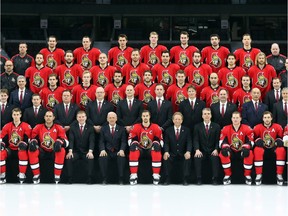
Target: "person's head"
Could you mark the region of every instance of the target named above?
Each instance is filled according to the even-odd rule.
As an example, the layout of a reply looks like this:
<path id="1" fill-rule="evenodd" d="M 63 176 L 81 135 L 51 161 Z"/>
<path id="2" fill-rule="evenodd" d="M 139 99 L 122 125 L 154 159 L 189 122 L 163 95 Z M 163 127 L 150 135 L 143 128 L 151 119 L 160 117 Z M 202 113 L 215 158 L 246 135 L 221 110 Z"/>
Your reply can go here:
<path id="1" fill-rule="evenodd" d="M 68 104 L 71 102 L 72 98 L 72 94 L 70 90 L 64 90 L 62 93 L 62 99 L 63 103 Z"/>
<path id="2" fill-rule="evenodd" d="M 185 31 L 182 31 L 180 34 L 180 41 L 182 45 L 187 45 L 189 40 L 189 33 Z"/>
<path id="3" fill-rule="evenodd" d="M 169 63 L 170 61 L 170 52 L 168 50 L 164 50 L 161 55 L 161 61 L 165 64 Z"/>
<path id="4" fill-rule="evenodd" d="M 285 67 L 287 71 L 288 69 L 288 58 L 286 58 L 285 63 Z"/>
<path id="5" fill-rule="evenodd" d="M 21 75 L 20 74 L 17 78 L 17 84 L 19 89 L 21 89 L 25 88 L 26 84 L 26 80 L 25 76 Z"/>
<path id="6" fill-rule="evenodd" d="M 87 115 L 86 115 L 85 111 L 81 110 L 77 112 L 76 118 L 79 124 L 81 125 L 85 124 L 87 119 Z"/>
<path id="7" fill-rule="evenodd" d="M 176 73 L 176 77 L 177 83 L 181 84 L 185 83 L 186 75 L 184 71 L 182 70 L 178 70 Z"/>
<path id="8" fill-rule="evenodd" d="M 128 39 L 127 35 L 124 34 L 120 34 L 118 37 L 118 43 L 120 47 L 126 47 L 128 40 Z"/>
<path id="9" fill-rule="evenodd" d="M 278 90 L 280 89 L 281 85 L 281 81 L 279 77 L 275 77 L 272 79 L 272 83 L 273 89 Z"/>
<path id="10" fill-rule="evenodd" d="M 96 99 L 100 101 L 102 101 L 103 100 L 105 96 L 105 92 L 103 87 L 98 87 L 96 90 L 96 94 L 95 92 L 96 96 Z"/>
<path id="11" fill-rule="evenodd" d="M 219 92 L 219 98 L 220 102 L 225 103 L 227 102 L 228 98 L 228 91 L 225 89 L 221 89 Z"/>
<path id="12" fill-rule="evenodd" d="M 48 42 L 48 46 L 51 50 L 52 49 L 56 48 L 57 42 L 57 40 L 55 36 L 54 35 L 50 35 L 52 36 L 49 36 L 48 40 L 47 44 Z"/>
<path id="13" fill-rule="evenodd" d="M 172 117 L 172 120 L 174 124 L 174 126 L 178 127 L 177 128 L 181 126 L 183 121 L 183 116 L 181 112 L 175 112 Z"/>
<path id="14" fill-rule="evenodd" d="M 53 124 L 53 122 L 55 118 L 54 113 L 51 111 L 47 111 L 45 114 L 44 118 L 45 122 L 45 124 Z"/>
<path id="15" fill-rule="evenodd" d="M 122 82 L 123 78 L 121 71 L 117 70 L 114 72 L 113 79 L 115 83 L 119 83 Z"/>
<path id="16" fill-rule="evenodd" d="M 129 98 L 133 98 L 134 96 L 135 91 L 133 86 L 132 85 L 128 85 L 126 88 L 125 92 L 128 99 Z"/>
<path id="17" fill-rule="evenodd" d="M 197 94 L 195 86 L 191 85 L 189 86 L 188 86 L 187 90 L 188 96 L 191 100 L 192 99 L 196 98 L 196 92 Z"/>
<path id="18" fill-rule="evenodd" d="M 82 80 L 83 84 L 87 85 L 85 86 L 90 85 L 91 77 L 91 72 L 87 70 L 85 70 L 82 75 Z"/>
<path id="19" fill-rule="evenodd" d="M 49 75 L 48 78 L 48 82 L 50 87 L 56 87 L 57 85 L 58 80 L 57 75 L 58 74 L 53 73 Z"/>
<path id="20" fill-rule="evenodd" d="M 241 117 L 241 113 L 237 111 L 236 111 L 232 113 L 232 118 L 231 118 L 233 126 L 234 125 L 240 125 L 242 118 Z"/>
<path id="21" fill-rule="evenodd" d="M 37 107 L 41 105 L 41 98 L 39 94 L 36 93 L 32 95 L 32 102 L 33 106 Z"/>
<path id="22" fill-rule="evenodd" d="M 210 108 L 204 108 L 202 111 L 202 117 L 203 121 L 208 122 L 210 122 L 212 117 L 211 110 Z"/>
<path id="23" fill-rule="evenodd" d="M 107 122 L 112 126 L 114 126 L 116 124 L 117 120 L 117 114 L 114 112 L 109 112 L 107 115 Z"/>
<path id="24" fill-rule="evenodd" d="M 149 83 L 151 82 L 153 77 L 152 76 L 152 72 L 150 70 L 146 70 L 145 72 L 144 70 L 143 77 L 144 82 Z"/>
<path id="25" fill-rule="evenodd" d="M 288 102 L 288 88 L 286 87 L 282 89 L 281 94 L 282 92 L 282 97 L 285 102 Z"/>
<path id="26" fill-rule="evenodd" d="M 209 80 L 212 86 L 213 85 L 217 85 L 219 78 L 218 79 L 218 74 L 214 72 L 213 71 L 210 75 Z"/>
<path id="27" fill-rule="evenodd" d="M 154 31 L 150 33 L 149 39 L 151 44 L 157 44 L 158 40 L 158 33 Z"/>
<path id="28" fill-rule="evenodd" d="M 5 63 L 4 68 L 6 73 L 10 73 L 9 74 L 13 72 L 13 67 L 14 69 L 13 62 L 11 60 L 7 60 Z"/>
<path id="29" fill-rule="evenodd" d="M 65 53 L 64 57 L 65 61 L 69 64 L 73 62 L 74 58 L 74 55 L 72 50 L 67 50 Z"/>
<path id="30" fill-rule="evenodd" d="M 12 117 L 14 122 L 20 122 L 21 116 L 22 116 L 22 112 L 20 108 L 14 108 L 12 111 Z"/>
<path id="31" fill-rule="evenodd" d="M 210 37 L 210 42 L 212 46 L 218 46 L 220 42 L 220 38 L 218 34 L 211 34 Z"/>
<path id="32" fill-rule="evenodd" d="M 136 62 L 140 60 L 140 50 L 136 48 L 134 49 L 133 49 L 131 54 L 131 58 L 133 62 Z"/>
<path id="33" fill-rule="evenodd" d="M 257 88 L 253 88 L 251 92 L 252 99 L 255 101 L 258 101 L 260 99 L 261 95 L 261 91 Z"/>
<path id="34" fill-rule="evenodd" d="M 7 89 L 1 89 L 0 92 L 0 99 L 1 103 L 7 103 L 8 97 L 9 97 L 9 93 Z"/>
<path id="35" fill-rule="evenodd" d="M 41 65 L 42 65 L 44 61 L 44 57 L 42 53 L 37 53 L 35 57 L 35 61 L 36 65 L 40 66 Z"/>
<path id="36" fill-rule="evenodd" d="M 106 54 L 105 53 L 101 53 L 99 56 L 99 60 L 98 58 L 100 64 L 107 64 L 108 60 L 108 58 Z"/>
<path id="37" fill-rule="evenodd" d="M 90 37 L 88 36 L 84 36 L 82 39 L 82 43 L 83 47 L 85 50 L 90 49 L 91 45 L 92 42 Z"/>
<path id="38" fill-rule="evenodd" d="M 250 34 L 247 33 L 242 36 L 242 41 L 243 45 L 248 47 L 251 46 L 252 39 Z"/>
<path id="39" fill-rule="evenodd" d="M 157 97 L 162 97 L 164 95 L 165 91 L 163 84 L 159 83 L 157 85 L 156 83 L 155 89 L 155 93 Z"/>
<path id="40" fill-rule="evenodd" d="M 274 56 L 278 56 L 280 53 L 280 49 L 278 44 L 277 43 L 273 43 L 271 46 L 271 54 Z"/>
<path id="41" fill-rule="evenodd" d="M 267 62 L 266 58 L 266 54 L 262 52 L 261 52 L 257 54 L 255 60 L 255 65 L 265 65 Z"/>
<path id="42" fill-rule="evenodd" d="M 249 75 L 244 75 L 241 80 L 242 84 L 242 86 L 246 88 L 250 87 L 251 80 L 250 79 Z"/>
<path id="43" fill-rule="evenodd" d="M 268 126 L 269 125 L 272 123 L 273 118 L 273 114 L 269 111 L 265 111 L 263 114 L 263 118 L 262 118 L 264 125 Z"/>
<path id="44" fill-rule="evenodd" d="M 235 65 L 236 61 L 236 57 L 233 53 L 229 53 L 227 56 L 227 61 L 228 65 L 232 65 L 230 66 Z"/>
<path id="45" fill-rule="evenodd" d="M 150 119 L 151 115 L 149 111 L 147 110 L 143 110 L 141 114 L 142 123 L 148 124 L 149 122 L 150 124 Z"/>
<path id="46" fill-rule="evenodd" d="M 193 63 L 199 64 L 201 61 L 202 56 L 200 51 L 195 51 L 193 54 Z"/>
<path id="47" fill-rule="evenodd" d="M 25 55 L 27 52 L 28 47 L 26 42 L 20 42 L 19 45 L 19 54 L 21 55 Z"/>

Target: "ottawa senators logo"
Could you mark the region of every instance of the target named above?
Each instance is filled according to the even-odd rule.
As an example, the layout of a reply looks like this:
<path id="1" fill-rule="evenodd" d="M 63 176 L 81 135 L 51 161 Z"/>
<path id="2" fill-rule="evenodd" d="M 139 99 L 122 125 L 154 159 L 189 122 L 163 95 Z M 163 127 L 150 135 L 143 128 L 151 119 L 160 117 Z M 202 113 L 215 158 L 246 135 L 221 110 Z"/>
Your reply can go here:
<path id="1" fill-rule="evenodd" d="M 251 101 L 251 96 L 249 95 L 245 95 L 243 98 L 243 103 L 246 103 Z"/>
<path id="2" fill-rule="evenodd" d="M 212 104 L 214 103 L 218 103 L 219 101 L 219 97 L 217 92 L 214 92 L 211 94 Z"/>
<path id="3" fill-rule="evenodd" d="M 105 71 L 101 71 L 98 75 L 97 84 L 103 87 L 103 88 L 108 84 L 108 80 L 105 75 L 104 72 Z"/>
<path id="4" fill-rule="evenodd" d="M 33 81 L 32 85 L 38 88 L 40 88 L 44 86 L 44 81 L 42 77 L 40 76 L 40 72 L 36 72 L 33 77 Z"/>
<path id="5" fill-rule="evenodd" d="M 130 78 L 128 82 L 134 86 L 138 84 L 140 81 L 140 76 L 138 75 L 136 70 L 131 70 L 130 73 Z"/>
<path id="6" fill-rule="evenodd" d="M 211 66 L 215 68 L 219 68 L 222 64 L 222 62 L 220 58 L 219 59 L 218 54 L 217 52 L 213 52 L 211 56 L 211 62 L 209 63 L 210 65 Z"/>
<path id="7" fill-rule="evenodd" d="M 70 70 L 66 70 L 64 73 L 64 80 L 63 78 L 62 83 L 68 86 L 73 86 L 74 82 L 75 84 L 75 80 L 74 78 L 71 74 L 71 71 Z"/>
<path id="8" fill-rule="evenodd" d="M 81 66 L 85 68 L 86 69 L 90 69 L 92 66 L 92 61 L 88 58 L 88 54 L 84 54 L 82 57 Z"/>
<path id="9" fill-rule="evenodd" d="M 118 103 L 121 99 L 122 101 L 122 99 L 119 94 L 119 91 L 113 91 L 112 96 L 112 100 L 111 101 L 115 107 L 116 106 L 117 106 Z"/>
<path id="10" fill-rule="evenodd" d="M 238 85 L 238 80 L 234 77 L 232 72 L 231 72 L 226 75 L 227 81 L 226 86 L 228 86 L 232 88 L 236 88 Z"/>
<path id="11" fill-rule="evenodd" d="M 48 96 L 48 100 L 46 106 L 51 109 L 54 109 L 55 105 L 59 103 L 58 99 L 57 101 L 56 98 L 55 99 L 54 94 L 49 94 Z"/>
<path id="12" fill-rule="evenodd" d="M 150 90 L 145 90 L 143 94 L 144 97 L 143 102 L 147 104 L 152 100 L 155 98 L 150 94 Z"/>
<path id="13" fill-rule="evenodd" d="M 152 142 L 149 138 L 147 134 L 147 132 L 142 132 L 141 135 L 140 147 L 144 148 L 145 149 L 150 149 L 152 145 Z"/>
<path id="14" fill-rule="evenodd" d="M 128 62 L 126 58 L 124 57 L 124 53 L 119 53 L 117 57 L 116 67 L 117 66 L 121 68 Z"/>
<path id="15" fill-rule="evenodd" d="M 171 75 L 169 74 L 168 70 L 163 70 L 162 73 L 162 81 L 161 79 L 160 83 L 166 85 L 171 85 L 173 83 L 173 79 Z"/>
<path id="16" fill-rule="evenodd" d="M 150 65 L 152 65 L 152 66 L 160 62 L 159 59 L 156 54 L 155 51 L 151 51 L 149 54 L 149 59 L 147 63 Z"/>
<path id="17" fill-rule="evenodd" d="M 91 100 L 87 95 L 87 92 L 82 92 L 80 95 L 80 104 L 84 109 L 86 107 Z"/>
<path id="18" fill-rule="evenodd" d="M 185 67 L 189 65 L 190 61 L 188 57 L 187 56 L 185 51 L 183 52 L 184 51 L 180 52 L 179 57 L 178 65 L 180 65 L 185 66 Z"/>
<path id="19" fill-rule="evenodd" d="M 193 78 L 192 83 L 197 85 L 198 86 L 202 86 L 204 83 L 204 77 L 201 75 L 199 70 L 195 70 L 194 72 L 193 70 Z"/>
<path id="20" fill-rule="evenodd" d="M 42 148 L 46 149 L 47 150 L 52 150 L 55 142 L 51 137 L 50 134 L 50 132 L 45 132 L 43 135 L 43 141 L 41 143 Z"/>
<path id="21" fill-rule="evenodd" d="M 244 57 L 244 65 L 243 63 L 242 67 L 247 70 L 248 69 L 253 65 L 253 61 L 251 59 L 249 54 L 246 54 Z"/>
<path id="22" fill-rule="evenodd" d="M 18 145 L 21 140 L 21 138 L 19 134 L 15 131 L 13 131 L 10 138 L 9 143 L 15 145 L 13 146 L 18 146 Z"/>
<path id="23" fill-rule="evenodd" d="M 178 105 L 187 98 L 185 97 L 182 90 L 178 90 L 180 91 L 177 91 L 176 95 L 176 99 L 175 104 Z"/>
<path id="24" fill-rule="evenodd" d="M 52 69 L 55 69 L 57 67 L 57 63 L 54 58 L 53 55 L 51 55 L 51 54 L 47 56 L 47 61 L 46 66 Z"/>
<path id="25" fill-rule="evenodd" d="M 257 79 L 256 86 L 258 86 L 262 88 L 263 88 L 267 87 L 268 83 L 268 81 L 266 77 L 264 76 L 264 72 L 259 72 L 257 75 Z"/>
<path id="26" fill-rule="evenodd" d="M 263 136 L 264 146 L 267 148 L 273 148 L 275 144 L 275 141 L 271 136 L 269 132 L 270 131 L 264 131 Z"/>
<path id="27" fill-rule="evenodd" d="M 239 139 L 237 134 L 232 134 L 232 148 L 237 151 L 240 151 L 242 148 L 243 142 Z"/>

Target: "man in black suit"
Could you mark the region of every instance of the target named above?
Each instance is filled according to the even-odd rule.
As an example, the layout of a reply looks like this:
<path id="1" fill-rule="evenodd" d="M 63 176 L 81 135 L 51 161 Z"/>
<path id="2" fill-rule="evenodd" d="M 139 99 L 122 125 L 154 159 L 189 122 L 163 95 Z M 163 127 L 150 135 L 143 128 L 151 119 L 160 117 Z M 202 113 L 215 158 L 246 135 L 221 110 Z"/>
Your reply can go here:
<path id="1" fill-rule="evenodd" d="M 272 79 L 272 83 L 273 89 L 268 92 L 267 93 L 265 97 L 264 103 L 268 106 L 268 110 L 271 112 L 273 112 L 273 105 L 278 102 L 282 100 L 281 91 L 281 82 L 280 78 L 276 77 Z"/>
<path id="2" fill-rule="evenodd" d="M 133 85 L 128 85 L 125 92 L 126 94 L 126 99 L 124 99 L 118 102 L 116 111 L 118 119 L 118 124 L 125 127 L 125 128 L 128 134 L 131 130 L 133 125 L 141 122 L 141 114 L 143 110 L 143 102 L 133 97 L 135 92 Z"/>
<path id="3" fill-rule="evenodd" d="M 4 125 L 13 120 L 12 117 L 12 111 L 15 106 L 11 104 L 8 103 L 8 101 L 9 93 L 7 89 L 1 89 L 0 92 L 0 100 L 1 118 L 1 127 L 2 129 Z"/>
<path id="4" fill-rule="evenodd" d="M 195 87 L 192 85 L 190 85 L 187 89 L 188 95 L 188 99 L 186 99 L 180 103 L 179 108 L 179 110 L 182 114 L 184 118 L 183 121 L 183 126 L 184 126 L 190 129 L 192 135 L 194 127 L 194 126 L 202 121 L 201 115 L 202 111 L 205 107 L 205 102 L 197 98 L 196 97 L 197 92 Z"/>
<path id="5" fill-rule="evenodd" d="M 56 104 L 54 108 L 55 122 L 63 126 L 66 132 L 70 129 L 70 125 L 76 120 L 76 115 L 77 113 L 80 109 L 76 104 L 71 102 L 72 98 L 72 95 L 70 91 L 68 90 L 64 90 L 62 93 L 62 103 Z"/>
<path id="6" fill-rule="evenodd" d="M 23 113 L 25 109 L 32 106 L 32 101 L 31 101 L 33 93 L 28 89 L 24 86 L 26 86 L 26 78 L 23 76 L 21 75 L 17 77 L 17 83 L 18 89 L 15 90 L 11 92 L 9 99 L 9 103 L 21 109 L 22 113 Z"/>
<path id="7" fill-rule="evenodd" d="M 159 125 L 162 131 L 164 131 L 169 127 L 172 125 L 172 114 L 173 114 L 171 101 L 165 100 L 164 97 L 165 90 L 163 84 L 157 84 L 155 87 L 155 92 L 156 96 L 155 100 L 150 101 L 148 104 L 147 108 L 151 114 L 151 122 Z"/>
<path id="8" fill-rule="evenodd" d="M 183 171 L 184 176 L 183 179 L 183 185 L 188 185 L 187 177 L 188 178 L 190 174 L 192 144 L 190 132 L 189 128 L 182 126 L 183 119 L 183 115 L 179 112 L 174 112 L 172 119 L 174 126 L 169 127 L 166 131 L 165 135 L 164 144 L 163 166 L 165 167 L 166 180 L 163 184 L 168 185 L 170 181 L 170 176 L 172 164 L 175 160 L 185 161 L 183 163 L 184 166 Z"/>
<path id="9" fill-rule="evenodd" d="M 198 185 L 202 184 L 202 161 L 208 158 L 211 162 L 213 175 L 212 182 L 214 185 L 218 184 L 217 180 L 219 172 L 220 163 L 218 154 L 219 146 L 220 131 L 220 127 L 217 123 L 211 122 L 211 108 L 204 108 L 202 111 L 202 115 L 203 121 L 195 126 L 193 134 L 193 147 L 195 151 L 194 158 L 195 167 L 197 180 Z"/>
<path id="10" fill-rule="evenodd" d="M 219 92 L 219 99 L 220 101 L 216 103 L 213 103 L 211 106 L 212 121 L 220 125 L 221 129 L 222 128 L 227 125 L 232 124 L 231 118 L 234 111 L 237 111 L 237 105 L 230 102 L 228 102 L 228 91 L 225 89 L 221 89 Z"/>
<path id="11" fill-rule="evenodd" d="M 33 128 L 38 124 L 42 124 L 45 123 L 44 117 L 46 112 L 47 112 L 47 109 L 42 106 L 41 103 L 41 99 L 39 94 L 33 94 L 32 97 L 32 102 L 33 106 L 25 109 L 23 116 L 23 121 L 27 123 Z"/>
<path id="12" fill-rule="evenodd" d="M 280 124 L 284 129 L 287 124 L 288 112 L 288 88 L 286 87 L 282 89 L 282 97 L 283 99 L 277 103 L 274 104 L 273 111 L 273 121 L 276 123 Z"/>
<path id="13" fill-rule="evenodd" d="M 101 171 L 103 178 L 103 184 L 107 184 L 108 159 L 109 160 L 117 160 L 119 180 L 119 184 L 123 184 L 123 178 L 126 159 L 125 156 L 125 152 L 127 145 L 127 141 L 124 127 L 120 126 L 116 124 L 117 116 L 115 112 L 109 112 L 107 116 L 107 120 L 109 124 L 106 125 L 101 128 L 99 146 L 100 155 L 99 156 L 99 163 Z"/>
<path id="14" fill-rule="evenodd" d="M 95 140 L 94 135 L 95 134 L 93 126 L 87 122 L 87 117 L 85 111 L 79 110 L 76 117 L 77 121 L 75 121 L 71 126 L 69 132 L 69 141 L 68 152 L 66 156 L 66 165 L 68 170 L 68 174 L 69 178 L 68 183 L 71 184 L 73 183 L 72 177 L 73 175 L 73 162 L 80 159 L 85 160 L 88 164 L 88 177 L 87 184 L 92 184 L 92 176 L 94 165 L 94 157 L 93 153 L 95 144 Z"/>
<path id="15" fill-rule="evenodd" d="M 262 123 L 263 112 L 268 111 L 268 106 L 260 101 L 259 99 L 261 98 L 261 93 L 259 89 L 257 88 L 253 88 L 251 92 L 252 98 L 252 100 L 243 104 L 242 115 L 242 123 L 248 125 L 252 128 L 256 125 Z"/>

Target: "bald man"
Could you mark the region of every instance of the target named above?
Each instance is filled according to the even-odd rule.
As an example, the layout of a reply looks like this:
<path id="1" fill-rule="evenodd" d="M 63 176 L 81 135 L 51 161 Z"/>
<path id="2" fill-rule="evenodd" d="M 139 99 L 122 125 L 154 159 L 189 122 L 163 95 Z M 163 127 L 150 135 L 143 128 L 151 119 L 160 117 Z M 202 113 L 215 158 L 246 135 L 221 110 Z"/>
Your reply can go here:
<path id="1" fill-rule="evenodd" d="M 277 73 L 277 75 L 284 70 L 285 70 L 285 64 L 286 56 L 280 54 L 280 49 L 278 44 L 277 43 L 273 43 L 271 46 L 271 54 L 267 56 L 267 60 L 268 64 L 272 65 L 275 69 Z"/>
<path id="2" fill-rule="evenodd" d="M 4 67 L 5 71 L 1 74 L 1 88 L 6 89 L 9 91 L 9 95 L 13 90 L 15 90 L 17 86 L 17 78 L 19 75 L 12 70 L 14 69 L 13 62 L 11 60 L 7 60 L 5 63 Z"/>

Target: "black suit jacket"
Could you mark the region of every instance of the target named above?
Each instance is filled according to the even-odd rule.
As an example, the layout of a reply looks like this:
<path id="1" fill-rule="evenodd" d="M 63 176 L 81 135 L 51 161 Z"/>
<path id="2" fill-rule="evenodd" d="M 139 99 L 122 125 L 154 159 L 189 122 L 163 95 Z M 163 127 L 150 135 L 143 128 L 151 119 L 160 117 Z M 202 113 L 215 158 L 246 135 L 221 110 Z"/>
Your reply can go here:
<path id="1" fill-rule="evenodd" d="M 3 114 L 2 113 L 1 111 L 2 107 L 0 107 L 1 119 L 1 127 L 2 129 L 4 125 L 12 121 L 13 120 L 12 117 L 12 110 L 17 107 L 14 106 L 14 105 L 7 103 L 6 104 L 5 110 Z"/>
<path id="2" fill-rule="evenodd" d="M 267 93 L 265 97 L 264 102 L 268 107 L 268 110 L 273 113 L 273 109 L 274 103 L 276 103 L 277 102 L 275 97 L 274 90 L 275 89 L 271 90 L 268 92 Z M 282 97 L 280 89 L 279 91 L 279 100 L 278 102 L 282 100 Z"/>
<path id="3" fill-rule="evenodd" d="M 87 115 L 88 119 L 92 121 L 93 125 L 97 126 L 99 125 L 101 126 L 107 123 L 107 114 L 112 111 L 114 111 L 114 107 L 113 104 L 105 100 L 103 102 L 101 106 L 100 113 L 98 110 L 98 104 L 97 100 L 92 102 L 91 102 L 87 105 L 86 110 Z"/>
<path id="4" fill-rule="evenodd" d="M 220 106 L 220 102 L 219 102 L 211 105 L 212 121 L 220 125 L 221 129 L 222 128 L 227 125 L 232 124 L 232 119 L 231 121 L 232 113 L 235 111 L 237 111 L 237 105 L 229 102 L 227 102 L 226 110 L 224 115 L 222 118 Z"/>
<path id="5" fill-rule="evenodd" d="M 81 109 L 74 103 L 70 103 L 68 114 L 68 116 L 66 116 L 65 108 L 63 103 L 58 103 L 60 104 L 56 104 L 54 108 L 55 122 L 58 124 L 62 125 L 63 127 L 66 126 L 70 126 L 76 119 L 77 112 Z"/>
<path id="6" fill-rule="evenodd" d="M 71 126 L 69 132 L 69 144 L 68 149 L 72 149 L 74 153 L 75 152 L 80 153 L 87 154 L 89 150 L 94 150 L 95 143 L 94 128 L 92 125 L 86 122 L 85 126 L 84 126 L 82 134 L 80 133 L 80 129 L 79 124 L 76 120 Z"/>
<path id="7" fill-rule="evenodd" d="M 113 137 L 110 130 L 109 123 L 101 128 L 99 144 L 99 151 L 105 150 L 109 152 L 116 153 L 120 150 L 126 151 L 127 143 L 126 133 L 124 127 L 117 125 L 116 126 L 114 130 L 114 134 Z"/>
<path id="8" fill-rule="evenodd" d="M 198 150 L 210 154 L 216 149 L 218 150 L 219 148 L 220 131 L 221 131 L 220 127 L 217 123 L 211 122 L 209 129 L 208 135 L 207 135 L 204 123 L 202 122 L 195 125 L 195 126 L 193 134 L 193 147 L 195 151 Z"/>
<path id="9" fill-rule="evenodd" d="M 242 115 L 242 123 L 248 125 L 252 128 L 256 125 L 262 123 L 263 121 L 263 113 L 268 110 L 268 106 L 267 105 L 263 103 L 259 103 L 258 107 L 258 111 L 256 112 L 253 102 L 254 101 L 250 101 L 243 104 Z"/>
<path id="10" fill-rule="evenodd" d="M 122 126 L 130 126 L 135 124 L 136 123 L 140 123 L 141 121 L 141 114 L 143 110 L 143 102 L 135 98 L 134 98 L 131 111 L 128 107 L 128 104 L 126 98 L 118 102 L 117 107 L 116 113 L 118 118 L 117 123 Z"/>
<path id="11" fill-rule="evenodd" d="M 30 90 L 26 89 L 25 90 L 24 98 L 23 99 L 22 104 L 20 104 L 19 97 L 18 98 L 19 89 L 15 89 L 17 90 L 12 91 L 9 98 L 9 103 L 14 105 L 15 106 L 21 109 L 23 113 L 25 109 L 32 106 L 32 94 L 33 94 Z"/>
<path id="12" fill-rule="evenodd" d="M 192 150 L 192 146 L 191 133 L 190 129 L 182 125 L 181 128 L 178 140 L 176 138 L 176 131 L 174 130 L 174 126 L 169 127 L 166 131 L 164 141 L 164 151 L 169 153 L 172 156 L 183 156 L 187 151 L 191 152 Z"/>
<path id="13" fill-rule="evenodd" d="M 34 107 L 32 106 L 33 107 L 26 108 L 23 117 L 23 121 L 29 124 L 33 129 L 37 124 L 41 124 L 45 123 L 45 122 L 44 118 L 45 114 L 48 110 L 42 106 L 39 108 L 37 116 L 35 118 L 34 111 Z"/>
<path id="14" fill-rule="evenodd" d="M 154 123 L 158 124 L 159 126 L 165 130 L 172 125 L 172 116 L 173 114 L 172 105 L 171 101 L 165 100 L 163 100 L 160 109 L 160 111 L 158 111 L 158 107 L 157 102 L 156 100 L 153 100 L 149 102 L 147 108 L 150 111 L 151 115 L 151 122 Z"/>
<path id="15" fill-rule="evenodd" d="M 274 104 L 273 109 L 273 121 L 276 123 L 280 124 L 282 127 L 282 129 L 283 127 L 284 129 L 287 124 L 287 115 L 286 115 L 284 110 L 283 107 L 283 101 L 279 101 L 279 102 Z"/>
<path id="16" fill-rule="evenodd" d="M 182 114 L 184 118 L 183 121 L 183 126 L 190 128 L 191 132 L 193 132 L 194 126 L 198 123 L 202 122 L 203 121 L 202 116 L 202 111 L 206 106 L 205 102 L 201 100 L 197 99 L 196 98 L 193 111 L 189 100 L 190 99 L 185 99 L 187 100 L 182 101 L 179 106 L 179 110 Z"/>

